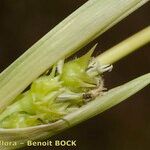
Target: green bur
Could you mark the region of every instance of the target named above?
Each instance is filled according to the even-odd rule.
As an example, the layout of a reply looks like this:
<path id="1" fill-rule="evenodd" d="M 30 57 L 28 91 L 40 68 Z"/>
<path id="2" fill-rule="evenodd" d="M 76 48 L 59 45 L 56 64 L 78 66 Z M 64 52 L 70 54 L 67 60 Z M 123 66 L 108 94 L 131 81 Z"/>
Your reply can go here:
<path id="1" fill-rule="evenodd" d="M 39 125 L 54 122 L 62 118 L 67 114 L 79 108 L 84 105 L 83 92 L 88 92 L 93 89 L 97 87 L 96 80 L 97 76 L 90 76 L 87 72 L 92 53 L 95 48 L 95 45 L 89 52 L 81 57 L 63 64 L 61 73 L 58 72 L 58 66 L 55 65 L 52 69 L 50 75 L 44 75 L 35 80 L 31 85 L 29 90 L 19 95 L 16 99 L 14 103 L 7 107 L 7 108 L 0 116 L 0 128 L 20 128 Z"/>
<path id="2" fill-rule="evenodd" d="M 86 71 L 88 67 L 91 57 L 92 54 L 96 46 L 94 46 L 88 53 L 81 57 L 69 62 L 64 65 L 63 70 L 61 77 L 62 81 L 63 81 L 63 85 L 67 87 L 71 90 L 75 92 L 79 92 L 87 90 L 88 88 L 95 87 L 96 83 L 96 81 L 94 77 L 89 76 L 89 75 Z"/>

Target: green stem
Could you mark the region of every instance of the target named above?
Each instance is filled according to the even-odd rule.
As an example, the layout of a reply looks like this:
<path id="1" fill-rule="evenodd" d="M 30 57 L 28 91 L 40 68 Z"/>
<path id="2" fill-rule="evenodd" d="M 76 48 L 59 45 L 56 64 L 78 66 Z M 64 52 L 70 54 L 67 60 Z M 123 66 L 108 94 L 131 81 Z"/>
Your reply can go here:
<path id="1" fill-rule="evenodd" d="M 139 32 L 127 39 L 113 47 L 108 50 L 102 54 L 97 57 L 98 60 L 103 64 L 112 64 L 116 62 L 129 54 L 137 50 L 141 47 L 150 42 L 150 26 L 147 27 L 141 31 Z"/>

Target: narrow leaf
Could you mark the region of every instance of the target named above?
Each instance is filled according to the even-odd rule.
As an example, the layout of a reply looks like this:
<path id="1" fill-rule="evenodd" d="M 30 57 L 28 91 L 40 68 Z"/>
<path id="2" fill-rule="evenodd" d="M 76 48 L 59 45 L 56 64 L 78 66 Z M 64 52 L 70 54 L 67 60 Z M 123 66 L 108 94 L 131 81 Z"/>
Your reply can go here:
<path id="1" fill-rule="evenodd" d="M 59 24 L 47 34 L 40 40 L 30 48 L 17 60 L 4 71 L 0 75 L 0 112 L 9 105 L 17 95 L 23 91 L 26 87 L 40 75 L 60 59 L 64 57 L 67 57 L 89 43 L 91 41 L 108 29 L 121 20 L 148 1 L 149 0 L 113 0 L 115 1 L 109 0 L 89 0 L 88 2 Z"/>
<path id="2" fill-rule="evenodd" d="M 66 129 L 82 122 L 83 121 L 88 119 L 103 112 L 104 111 L 116 105 L 134 94 L 139 91 L 146 86 L 150 84 L 150 73 L 146 74 L 133 80 L 125 84 L 110 90 L 104 96 L 100 96 L 98 97 L 94 100 L 86 105 L 85 105 L 78 110 L 73 113 L 70 114 L 63 118 L 63 119 L 51 124 L 44 125 L 19 129 L 0 129 L 0 140 L 5 141 L 16 141 L 17 145 L 13 147 L 0 146 L 0 149 L 5 150 L 10 149 L 14 149 L 18 147 L 22 147 L 23 145 L 19 143 L 24 143 L 25 146 L 28 140 L 32 140 L 43 139 L 48 138 Z"/>

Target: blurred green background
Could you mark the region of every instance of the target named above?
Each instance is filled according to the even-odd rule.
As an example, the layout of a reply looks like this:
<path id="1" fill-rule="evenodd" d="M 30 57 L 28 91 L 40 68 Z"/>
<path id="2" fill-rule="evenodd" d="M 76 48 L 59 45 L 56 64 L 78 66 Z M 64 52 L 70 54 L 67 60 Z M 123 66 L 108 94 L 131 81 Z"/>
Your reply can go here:
<path id="1" fill-rule="evenodd" d="M 150 92 L 148 87 L 126 101 L 103 113 L 81 124 L 51 138 L 50 140 L 77 140 L 77 148 L 62 147 L 64 148 L 56 147 L 51 148 L 49 147 L 46 148 L 42 147 L 36 149 L 71 150 L 122 150 L 150 150 Z M 88 0 L 0 0 L 0 72 L 2 71 L 40 38 L 77 8 Z M 83 53 L 96 42 L 100 44 L 96 47 L 95 56 L 99 54 L 150 24 L 150 8 L 148 3 L 135 12 L 98 38 L 91 43 L 79 53 L 79 55 Z M 149 45 L 145 46 L 135 53 L 123 59 L 114 65 L 113 72 L 105 74 L 105 84 L 108 89 L 124 83 L 134 78 L 144 74 L 150 71 L 150 54 Z M 27 147 L 23 150 L 34 149 L 36 148 Z"/>

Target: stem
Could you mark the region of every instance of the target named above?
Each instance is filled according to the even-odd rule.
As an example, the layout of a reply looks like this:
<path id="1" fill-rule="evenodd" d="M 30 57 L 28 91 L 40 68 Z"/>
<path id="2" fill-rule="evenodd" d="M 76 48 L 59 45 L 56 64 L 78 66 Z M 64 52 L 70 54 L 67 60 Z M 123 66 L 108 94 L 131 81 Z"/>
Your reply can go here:
<path id="1" fill-rule="evenodd" d="M 116 62 L 129 54 L 137 50 L 141 47 L 150 42 L 150 26 L 147 27 L 139 32 L 135 34 L 129 38 L 120 43 L 113 47 L 108 50 L 102 54 L 97 57 L 97 59 L 101 62 L 99 63 L 106 64 L 112 64 Z"/>

